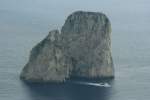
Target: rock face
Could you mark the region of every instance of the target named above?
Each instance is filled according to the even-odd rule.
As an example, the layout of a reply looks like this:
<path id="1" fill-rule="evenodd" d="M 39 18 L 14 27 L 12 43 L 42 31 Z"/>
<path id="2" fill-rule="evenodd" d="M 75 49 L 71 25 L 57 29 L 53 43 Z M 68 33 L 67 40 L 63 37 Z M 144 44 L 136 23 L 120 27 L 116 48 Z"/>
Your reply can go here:
<path id="1" fill-rule="evenodd" d="M 21 74 L 21 78 L 25 80 L 32 81 L 63 81 L 64 79 L 69 77 L 70 68 L 72 68 L 69 63 L 64 55 L 63 51 L 63 47 L 61 46 L 61 42 L 58 41 L 60 41 L 59 32 L 58 30 L 54 30 L 48 33 L 50 34 L 42 41 L 34 47 L 31 51 L 31 53 L 30 58 L 28 62 L 25 66 Z"/>
<path id="2" fill-rule="evenodd" d="M 102 77 L 103 78 L 108 77 L 106 78 L 114 77 L 114 70 L 112 58 L 111 53 L 111 26 L 109 21 L 107 17 L 103 14 L 102 13 L 90 12 L 77 11 L 70 15 L 67 19 L 61 30 L 60 34 L 58 30 L 55 30 L 51 31 L 47 37 L 33 48 L 31 52 L 29 61 L 28 62 L 24 68 L 21 74 L 21 78 L 25 80 L 34 81 L 46 81 L 59 82 L 63 81 L 68 78 L 73 77 L 98 78 L 97 77 L 101 78 Z"/>

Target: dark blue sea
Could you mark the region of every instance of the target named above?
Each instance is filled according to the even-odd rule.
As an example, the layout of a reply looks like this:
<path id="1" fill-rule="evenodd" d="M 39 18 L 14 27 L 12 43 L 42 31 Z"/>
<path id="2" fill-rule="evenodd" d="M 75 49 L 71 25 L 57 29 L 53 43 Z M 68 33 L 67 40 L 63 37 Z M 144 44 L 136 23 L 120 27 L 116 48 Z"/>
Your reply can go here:
<path id="1" fill-rule="evenodd" d="M 0 100 L 150 100 L 150 1 L 148 0 L 81 0 L 19 0 L 0 0 Z M 18 78 L 22 69 L 27 62 L 31 48 L 43 39 L 48 33 L 52 29 L 60 29 L 68 15 L 77 10 L 94 11 L 101 12 L 105 13 L 111 21 L 112 29 L 112 51 L 114 63 L 115 71 L 115 80 L 96 80 L 91 82 L 109 83 L 110 87 L 106 87 L 94 85 L 80 84 L 82 82 L 76 81 L 78 80 L 72 81 L 70 80 L 65 83 L 59 84 L 43 84 L 39 83 L 37 84 L 25 83 Z M 90 81 L 87 80 L 79 80 L 86 83 Z"/>

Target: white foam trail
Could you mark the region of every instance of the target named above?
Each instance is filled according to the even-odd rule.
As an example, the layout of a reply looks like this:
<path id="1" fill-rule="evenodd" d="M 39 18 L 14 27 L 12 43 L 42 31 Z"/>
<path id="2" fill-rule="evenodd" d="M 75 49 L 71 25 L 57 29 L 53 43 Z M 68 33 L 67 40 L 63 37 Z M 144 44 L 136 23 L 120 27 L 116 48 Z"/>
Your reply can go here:
<path id="1" fill-rule="evenodd" d="M 111 85 L 107 83 L 96 83 L 84 82 L 76 82 L 74 83 L 80 84 L 93 86 L 104 87 L 111 87 Z"/>

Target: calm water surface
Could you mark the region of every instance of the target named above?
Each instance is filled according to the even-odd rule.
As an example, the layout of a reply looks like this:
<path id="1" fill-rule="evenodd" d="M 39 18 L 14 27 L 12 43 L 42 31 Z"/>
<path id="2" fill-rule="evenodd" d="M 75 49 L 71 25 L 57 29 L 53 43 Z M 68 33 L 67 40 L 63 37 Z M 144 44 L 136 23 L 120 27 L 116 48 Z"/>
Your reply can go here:
<path id="1" fill-rule="evenodd" d="M 0 100 L 149 100 L 150 98 L 150 44 L 150 4 L 150 0 L 127 0 L 123 1 L 117 0 L 71 0 L 72 1 L 66 0 L 25 0 L 0 0 Z M 115 80 L 109 81 L 112 87 L 108 88 L 104 87 L 89 86 L 81 84 L 76 84 L 72 82 L 68 82 L 65 84 L 26 84 L 19 79 L 19 75 L 21 70 L 28 60 L 29 52 L 34 45 L 44 38 L 51 29 L 60 28 L 63 24 L 67 15 L 76 10 L 81 10 L 100 11 L 104 12 L 109 18 L 112 24 L 112 50 L 115 67 Z"/>

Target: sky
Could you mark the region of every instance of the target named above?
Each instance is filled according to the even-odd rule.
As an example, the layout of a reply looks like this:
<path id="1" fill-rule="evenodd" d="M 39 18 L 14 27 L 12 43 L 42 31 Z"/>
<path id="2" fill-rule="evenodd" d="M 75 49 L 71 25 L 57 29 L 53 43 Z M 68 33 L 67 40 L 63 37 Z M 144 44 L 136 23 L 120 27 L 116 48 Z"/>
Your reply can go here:
<path id="1" fill-rule="evenodd" d="M 150 16 L 150 1 L 148 0 L 0 0 L 0 32 L 3 33 L 27 33 L 45 33 L 53 29 L 60 29 L 68 15 L 75 11 L 81 10 L 85 11 L 102 12 L 106 14 L 109 18 L 112 24 L 114 31 L 117 29 L 117 30 L 122 29 L 125 31 L 132 27 L 133 30 L 137 25 L 145 26 L 143 27 L 139 27 L 147 31 L 149 31 L 148 26 L 149 28 Z M 120 28 L 118 27 L 123 26 Z"/>

